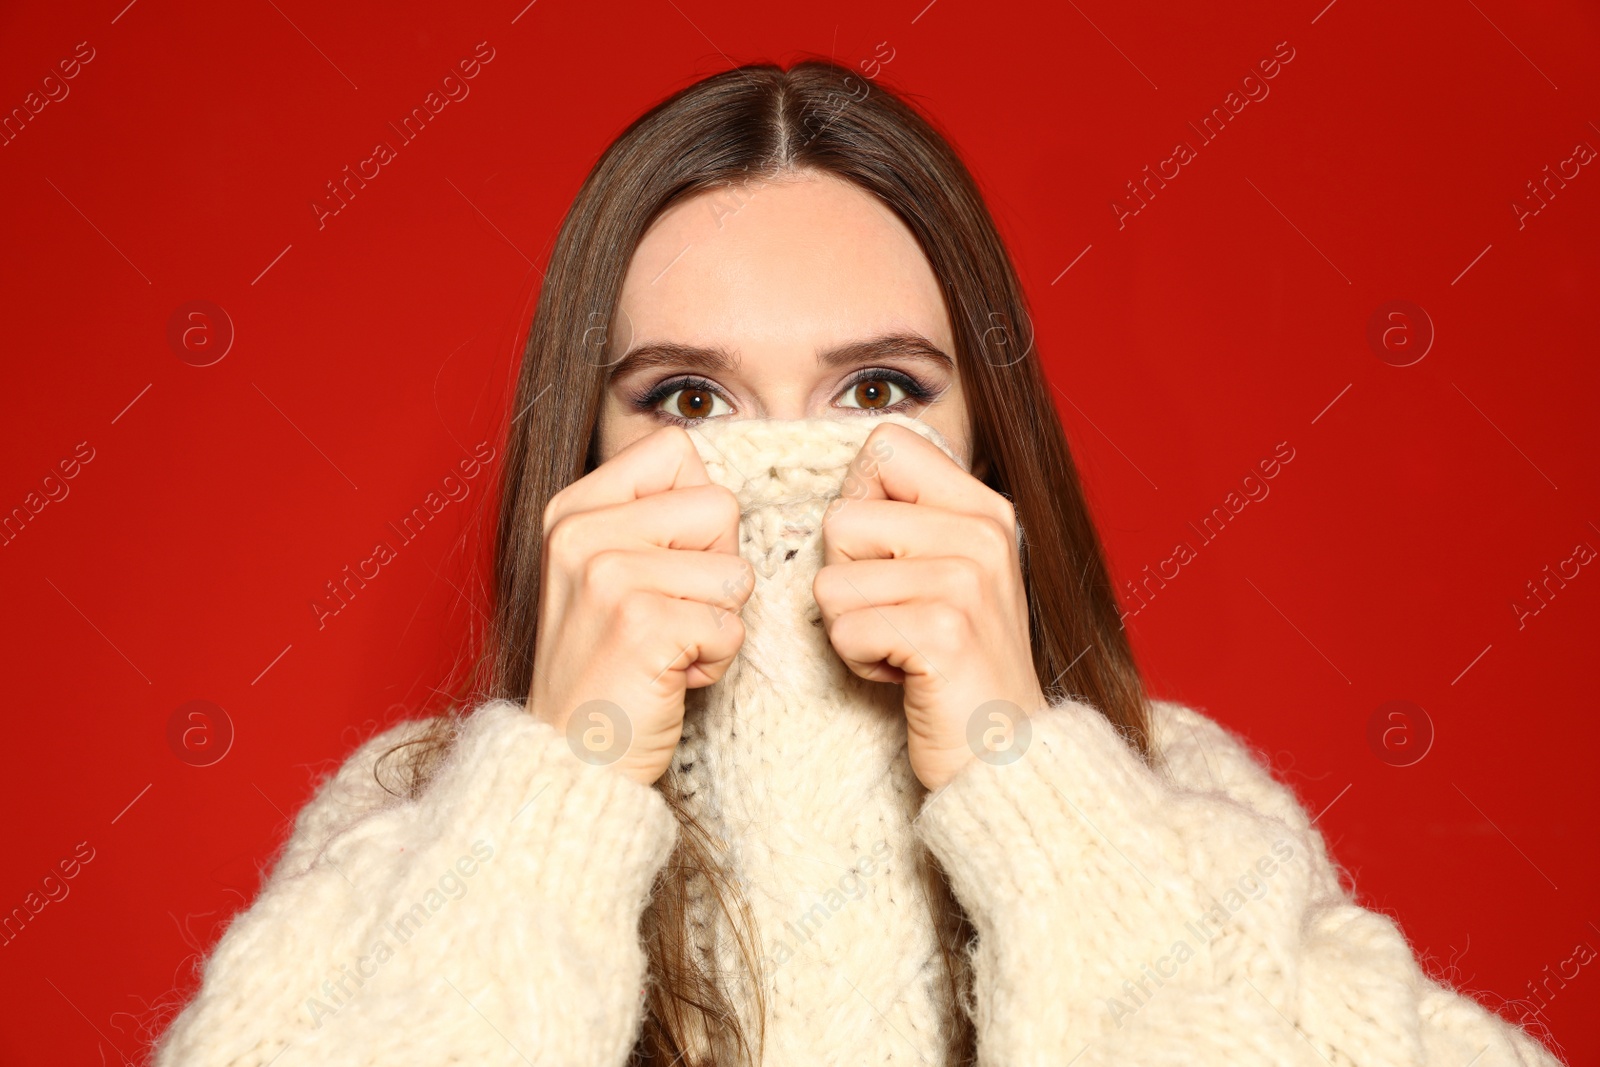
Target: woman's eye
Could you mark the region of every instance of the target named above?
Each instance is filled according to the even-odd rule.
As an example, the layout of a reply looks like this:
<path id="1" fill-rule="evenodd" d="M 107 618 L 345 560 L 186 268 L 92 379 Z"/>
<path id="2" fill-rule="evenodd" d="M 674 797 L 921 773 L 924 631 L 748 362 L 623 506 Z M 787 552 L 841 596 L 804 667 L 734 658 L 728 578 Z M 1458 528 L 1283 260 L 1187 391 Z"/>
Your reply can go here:
<path id="1" fill-rule="evenodd" d="M 687 385 L 673 390 L 661 397 L 660 406 L 668 414 L 691 420 L 707 418 L 728 413 L 731 409 L 725 400 L 712 390 L 703 387 Z M 720 403 L 721 411 L 716 408 Z"/>
<path id="2" fill-rule="evenodd" d="M 841 406 L 870 409 L 893 407 L 904 399 L 908 393 L 902 385 L 886 377 L 869 377 L 859 379 L 848 386 L 843 394 Z M 901 396 L 893 395 L 897 389 Z"/>

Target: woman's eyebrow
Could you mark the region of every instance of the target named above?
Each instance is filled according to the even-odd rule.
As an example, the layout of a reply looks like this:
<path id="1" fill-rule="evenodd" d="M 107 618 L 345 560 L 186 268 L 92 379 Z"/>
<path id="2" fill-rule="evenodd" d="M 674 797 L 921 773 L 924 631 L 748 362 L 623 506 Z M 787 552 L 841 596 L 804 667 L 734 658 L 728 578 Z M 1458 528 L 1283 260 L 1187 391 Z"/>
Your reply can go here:
<path id="1" fill-rule="evenodd" d="M 819 363 L 829 366 L 840 366 L 886 358 L 903 358 L 918 359 L 935 363 L 948 370 L 955 369 L 954 360 L 927 338 L 915 333 L 889 333 L 834 348 L 819 354 Z"/>
<path id="2" fill-rule="evenodd" d="M 904 358 L 924 360 L 948 370 L 955 369 L 954 359 L 921 334 L 900 332 L 884 334 L 834 347 L 818 354 L 818 363 L 825 366 L 842 366 L 888 358 Z M 609 376 L 613 379 L 649 368 L 695 366 L 717 371 L 731 371 L 737 367 L 739 359 L 722 346 L 700 346 L 669 342 L 650 342 L 632 349 L 613 366 Z"/>
<path id="3" fill-rule="evenodd" d="M 642 370 L 658 367 L 673 367 L 696 366 L 718 371 L 730 371 L 738 365 L 738 359 L 721 346 L 710 347 L 690 345 L 673 342 L 650 342 L 631 349 L 614 365 L 608 377 L 614 379 Z"/>

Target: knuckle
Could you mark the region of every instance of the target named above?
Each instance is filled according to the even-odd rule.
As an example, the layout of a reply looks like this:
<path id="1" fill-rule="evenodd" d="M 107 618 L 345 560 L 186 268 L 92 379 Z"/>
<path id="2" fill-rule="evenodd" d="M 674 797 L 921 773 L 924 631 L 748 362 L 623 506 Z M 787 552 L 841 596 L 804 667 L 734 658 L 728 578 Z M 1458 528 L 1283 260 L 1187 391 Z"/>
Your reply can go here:
<path id="1" fill-rule="evenodd" d="M 719 651 L 723 652 L 725 656 L 731 656 L 742 644 L 745 637 L 745 626 L 741 617 L 736 613 L 728 613 L 719 623 L 718 637 L 720 641 Z"/>
<path id="2" fill-rule="evenodd" d="M 582 558 L 581 548 L 582 540 L 575 516 L 569 515 L 558 520 L 548 528 L 545 537 L 545 550 L 553 562 L 565 569 L 573 569 Z"/>
<path id="3" fill-rule="evenodd" d="M 629 589 L 617 595 L 611 602 L 610 615 L 617 630 L 633 634 L 651 632 L 659 627 L 659 607 L 655 596 L 644 590 Z"/>
<path id="4" fill-rule="evenodd" d="M 996 494 L 995 515 L 996 520 L 1006 530 L 1014 529 L 1017 520 L 1016 509 L 1013 501 L 1004 496 Z"/>
<path id="5" fill-rule="evenodd" d="M 987 568 L 978 560 L 966 555 L 949 557 L 948 569 L 946 578 L 952 590 L 962 599 L 969 602 L 977 598 L 984 590 L 988 573 Z"/>
<path id="6" fill-rule="evenodd" d="M 814 598 L 818 600 L 831 599 L 831 595 L 835 587 L 835 576 L 837 572 L 837 567 L 831 564 L 820 567 L 813 578 L 812 590 Z"/>
<path id="7" fill-rule="evenodd" d="M 840 493 L 828 501 L 823 510 L 820 523 L 820 527 L 826 536 L 836 537 L 842 535 L 848 528 L 846 524 L 848 516 L 854 511 L 851 505 L 857 501 L 857 496 L 862 490 L 847 482 L 842 488 Z"/>
<path id="8" fill-rule="evenodd" d="M 981 546 L 980 551 L 983 559 L 997 563 L 1007 558 L 1015 544 L 1016 536 L 1014 532 L 1014 526 L 996 521 L 981 521 L 978 525 L 980 530 Z"/>
<path id="9" fill-rule="evenodd" d="M 845 571 L 838 564 L 830 564 L 819 569 L 813 581 L 813 597 L 824 612 L 835 615 L 843 613 L 851 604 L 860 605 L 860 596 L 852 596 L 853 592 L 846 583 Z"/>
<path id="10" fill-rule="evenodd" d="M 718 509 L 718 517 L 724 526 L 737 527 L 742 515 L 741 507 L 736 494 L 725 486 L 711 485 L 705 488 L 709 489 L 710 507 Z"/>
<path id="11" fill-rule="evenodd" d="M 558 491 L 550 497 L 542 510 L 541 521 L 541 528 L 547 538 L 550 534 L 559 515 L 563 513 L 569 494 L 569 486 Z"/>
<path id="12" fill-rule="evenodd" d="M 948 604 L 939 604 L 930 606 L 926 614 L 924 624 L 929 642 L 939 649 L 949 651 L 961 649 L 966 644 L 967 634 L 966 616 L 962 611 Z"/>
<path id="13" fill-rule="evenodd" d="M 830 641 L 839 652 L 847 652 L 855 648 L 855 641 L 857 622 L 854 612 L 832 613 L 824 617 L 824 629 Z"/>
<path id="14" fill-rule="evenodd" d="M 742 605 L 747 602 L 753 592 L 755 584 L 755 571 L 753 565 L 742 557 L 736 557 L 737 562 L 725 586 L 729 596 L 735 603 Z"/>
<path id="15" fill-rule="evenodd" d="M 631 571 L 629 553 L 619 549 L 604 549 L 587 557 L 582 566 L 582 587 L 586 596 L 601 602 L 620 596 L 629 586 L 629 577 Z"/>

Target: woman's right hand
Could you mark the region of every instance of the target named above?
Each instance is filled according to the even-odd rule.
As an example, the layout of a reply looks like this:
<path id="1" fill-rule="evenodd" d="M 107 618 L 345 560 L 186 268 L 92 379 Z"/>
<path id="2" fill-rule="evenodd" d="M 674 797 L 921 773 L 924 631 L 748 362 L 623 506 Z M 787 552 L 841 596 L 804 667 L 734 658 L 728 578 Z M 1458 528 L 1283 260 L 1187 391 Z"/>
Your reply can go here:
<path id="1" fill-rule="evenodd" d="M 573 738 L 575 754 L 592 763 L 607 763 L 645 785 L 653 784 L 665 771 L 681 734 L 686 689 L 711 685 L 727 671 L 745 636 L 738 612 L 753 590 L 754 568 L 738 554 L 740 507 L 732 491 L 711 483 L 687 430 L 673 424 L 641 438 L 553 496 L 544 510 L 541 586 L 530 711 Z"/>

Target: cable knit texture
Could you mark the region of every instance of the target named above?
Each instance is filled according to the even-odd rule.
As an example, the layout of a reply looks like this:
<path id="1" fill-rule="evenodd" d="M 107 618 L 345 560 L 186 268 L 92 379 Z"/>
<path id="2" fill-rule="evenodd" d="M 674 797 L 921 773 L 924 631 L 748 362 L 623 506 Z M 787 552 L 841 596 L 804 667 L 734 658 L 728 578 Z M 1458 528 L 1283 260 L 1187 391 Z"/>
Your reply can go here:
<path id="1" fill-rule="evenodd" d="M 821 561 L 820 518 L 874 424 L 896 420 L 951 453 L 934 429 L 902 415 L 867 418 L 710 421 L 691 433 L 712 480 L 733 490 L 742 504 L 741 551 L 757 571 L 740 656 L 717 685 L 690 692 L 675 764 L 691 813 L 726 844 L 726 860 L 750 902 L 767 979 L 765 1064 L 941 1064 L 947 1026 L 937 984 L 942 975 L 917 865 L 936 861 L 974 923 L 972 1002 L 981 1067 L 1051 1065 L 1558 1065 L 1558 1060 L 1522 1030 L 1424 975 L 1395 922 L 1353 902 L 1303 806 L 1234 735 L 1195 710 L 1164 700 L 1151 704 L 1156 767 L 1147 766 L 1096 709 L 1071 698 L 1035 711 L 1008 751 L 973 761 L 936 794 L 923 790 L 908 766 L 898 687 L 856 679 L 830 649 L 810 587 Z M 474 708 L 441 770 L 416 800 L 391 797 L 372 777 L 376 757 L 425 725 L 405 722 L 364 744 L 305 806 L 265 885 L 205 961 L 200 990 L 155 1046 L 156 1067 L 623 1065 L 640 1029 L 646 963 L 638 922 L 680 831 L 659 791 L 574 757 L 565 738 L 509 700 Z M 699 950 L 731 977 L 741 966 L 704 886 L 690 884 Z M 756 1028 L 746 986 L 730 979 L 747 1027 Z"/>

